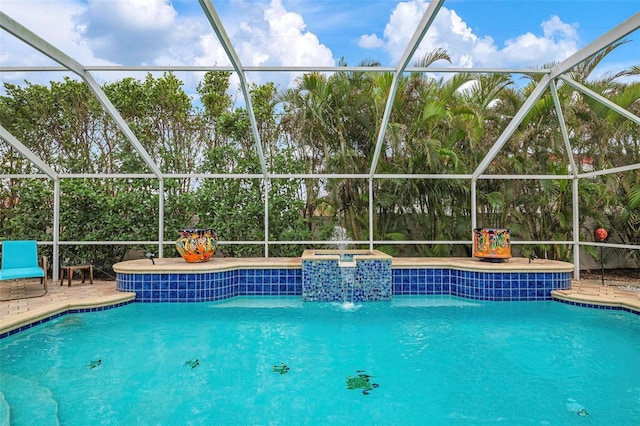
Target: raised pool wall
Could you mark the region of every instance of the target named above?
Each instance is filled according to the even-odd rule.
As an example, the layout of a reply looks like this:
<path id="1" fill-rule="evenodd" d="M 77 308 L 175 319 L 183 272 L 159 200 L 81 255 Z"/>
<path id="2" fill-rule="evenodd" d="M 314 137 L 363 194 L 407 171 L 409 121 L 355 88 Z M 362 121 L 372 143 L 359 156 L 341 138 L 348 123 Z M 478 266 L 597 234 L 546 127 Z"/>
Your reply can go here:
<path id="1" fill-rule="evenodd" d="M 214 258 L 205 263 L 187 264 L 180 258 L 155 259 L 155 266 L 147 259 L 122 262 L 114 265 L 117 290 L 136 293 L 136 302 L 146 303 L 215 301 L 237 296 L 303 296 L 303 267 L 301 258 L 240 259 Z M 480 300 L 499 301 L 536 301 L 551 300 L 551 291 L 570 289 L 573 265 L 565 262 L 549 261 L 528 264 L 527 259 L 513 258 L 508 262 L 497 264 L 489 264 L 470 258 L 393 258 L 391 264 L 391 295 L 448 295 Z M 376 265 L 364 266 L 366 274 L 374 274 Z"/>
<path id="2" fill-rule="evenodd" d="M 379 301 L 390 301 L 393 293 L 392 284 L 392 257 L 378 250 L 304 250 L 302 257 L 302 300 L 327 302 L 342 301 L 356 302 Z"/>

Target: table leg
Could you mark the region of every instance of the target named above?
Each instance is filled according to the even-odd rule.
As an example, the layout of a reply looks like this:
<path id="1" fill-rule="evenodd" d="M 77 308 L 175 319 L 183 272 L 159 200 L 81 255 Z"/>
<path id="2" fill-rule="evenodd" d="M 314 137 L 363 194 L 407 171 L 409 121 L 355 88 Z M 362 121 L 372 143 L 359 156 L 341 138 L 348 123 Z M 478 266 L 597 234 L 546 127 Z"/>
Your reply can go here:
<path id="1" fill-rule="evenodd" d="M 61 270 L 60 285 L 61 287 L 64 283 L 64 280 L 67 279 L 67 280 L 69 279 L 70 269 L 67 267 L 63 267 Z"/>

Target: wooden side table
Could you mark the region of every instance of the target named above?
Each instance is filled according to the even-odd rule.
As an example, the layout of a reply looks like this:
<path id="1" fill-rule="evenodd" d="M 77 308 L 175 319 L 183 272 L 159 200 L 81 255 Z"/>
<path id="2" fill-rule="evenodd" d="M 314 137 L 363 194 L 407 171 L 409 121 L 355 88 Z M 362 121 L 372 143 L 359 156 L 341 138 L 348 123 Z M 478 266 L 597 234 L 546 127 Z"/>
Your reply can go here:
<path id="1" fill-rule="evenodd" d="M 62 285 L 66 276 L 68 283 L 68 287 L 70 287 L 74 273 L 76 270 L 80 272 L 81 278 L 81 282 L 84 283 L 85 281 L 87 271 L 91 284 L 93 284 L 93 269 L 92 265 L 88 264 L 83 265 L 73 265 L 65 266 L 61 267 L 60 272 L 60 285 Z"/>

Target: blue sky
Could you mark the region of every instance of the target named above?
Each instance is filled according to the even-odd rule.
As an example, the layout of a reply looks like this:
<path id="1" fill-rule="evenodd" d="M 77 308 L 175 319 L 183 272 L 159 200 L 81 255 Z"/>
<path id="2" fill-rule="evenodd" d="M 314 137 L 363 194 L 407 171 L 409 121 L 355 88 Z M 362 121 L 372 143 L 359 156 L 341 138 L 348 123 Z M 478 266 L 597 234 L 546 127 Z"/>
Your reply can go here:
<path id="1" fill-rule="evenodd" d="M 387 0 L 213 0 L 214 5 L 244 65 L 335 65 L 342 56 L 352 66 L 365 59 L 373 59 L 388 67 L 396 64 L 428 4 L 425 0 L 392 1 Z M 224 65 L 228 63 L 196 0 L 1 0 L 0 9 L 84 65 Z M 445 48 L 452 57 L 454 66 L 528 68 L 562 60 L 640 10 L 640 0 L 543 0 L 531 1 L 509 0 L 450 0 L 445 2 L 418 51 L 418 57 L 436 48 Z M 2 31 L 0 37 L 0 66 L 33 65 L 51 65 L 51 61 Z M 618 71 L 640 63 L 640 30 L 627 37 L 633 41 L 617 49 L 598 72 Z M 56 79 L 56 73 L 0 73 L 3 81 L 17 83 L 25 79 L 34 82 Z M 281 86 L 289 85 L 292 76 L 272 73 L 268 75 L 251 74 L 249 79 L 258 83 L 273 79 Z M 127 73 L 97 73 L 100 80 L 111 80 L 123 77 Z M 197 81 L 198 75 L 185 73 L 181 79 Z"/>

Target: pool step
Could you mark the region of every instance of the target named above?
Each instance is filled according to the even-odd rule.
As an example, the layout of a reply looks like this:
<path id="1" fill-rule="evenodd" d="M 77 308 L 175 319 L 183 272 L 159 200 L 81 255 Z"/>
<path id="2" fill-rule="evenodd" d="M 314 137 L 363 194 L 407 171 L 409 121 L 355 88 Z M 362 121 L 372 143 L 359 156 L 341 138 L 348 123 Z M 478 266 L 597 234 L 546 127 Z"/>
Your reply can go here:
<path id="1" fill-rule="evenodd" d="M 4 393 L 0 392 L 0 426 L 9 426 L 10 424 L 10 413 L 9 406 L 7 402 L 4 397 Z"/>
<path id="2" fill-rule="evenodd" d="M 7 406 L 0 408 L 0 425 L 9 424 L 30 424 L 47 426 L 52 425 L 59 426 L 58 413 L 58 405 L 48 388 L 43 387 L 32 381 L 19 376 L 7 374 L 0 374 L 1 392 L 3 396 L 1 405 Z M 3 423 L 6 418 L 8 423 Z"/>

